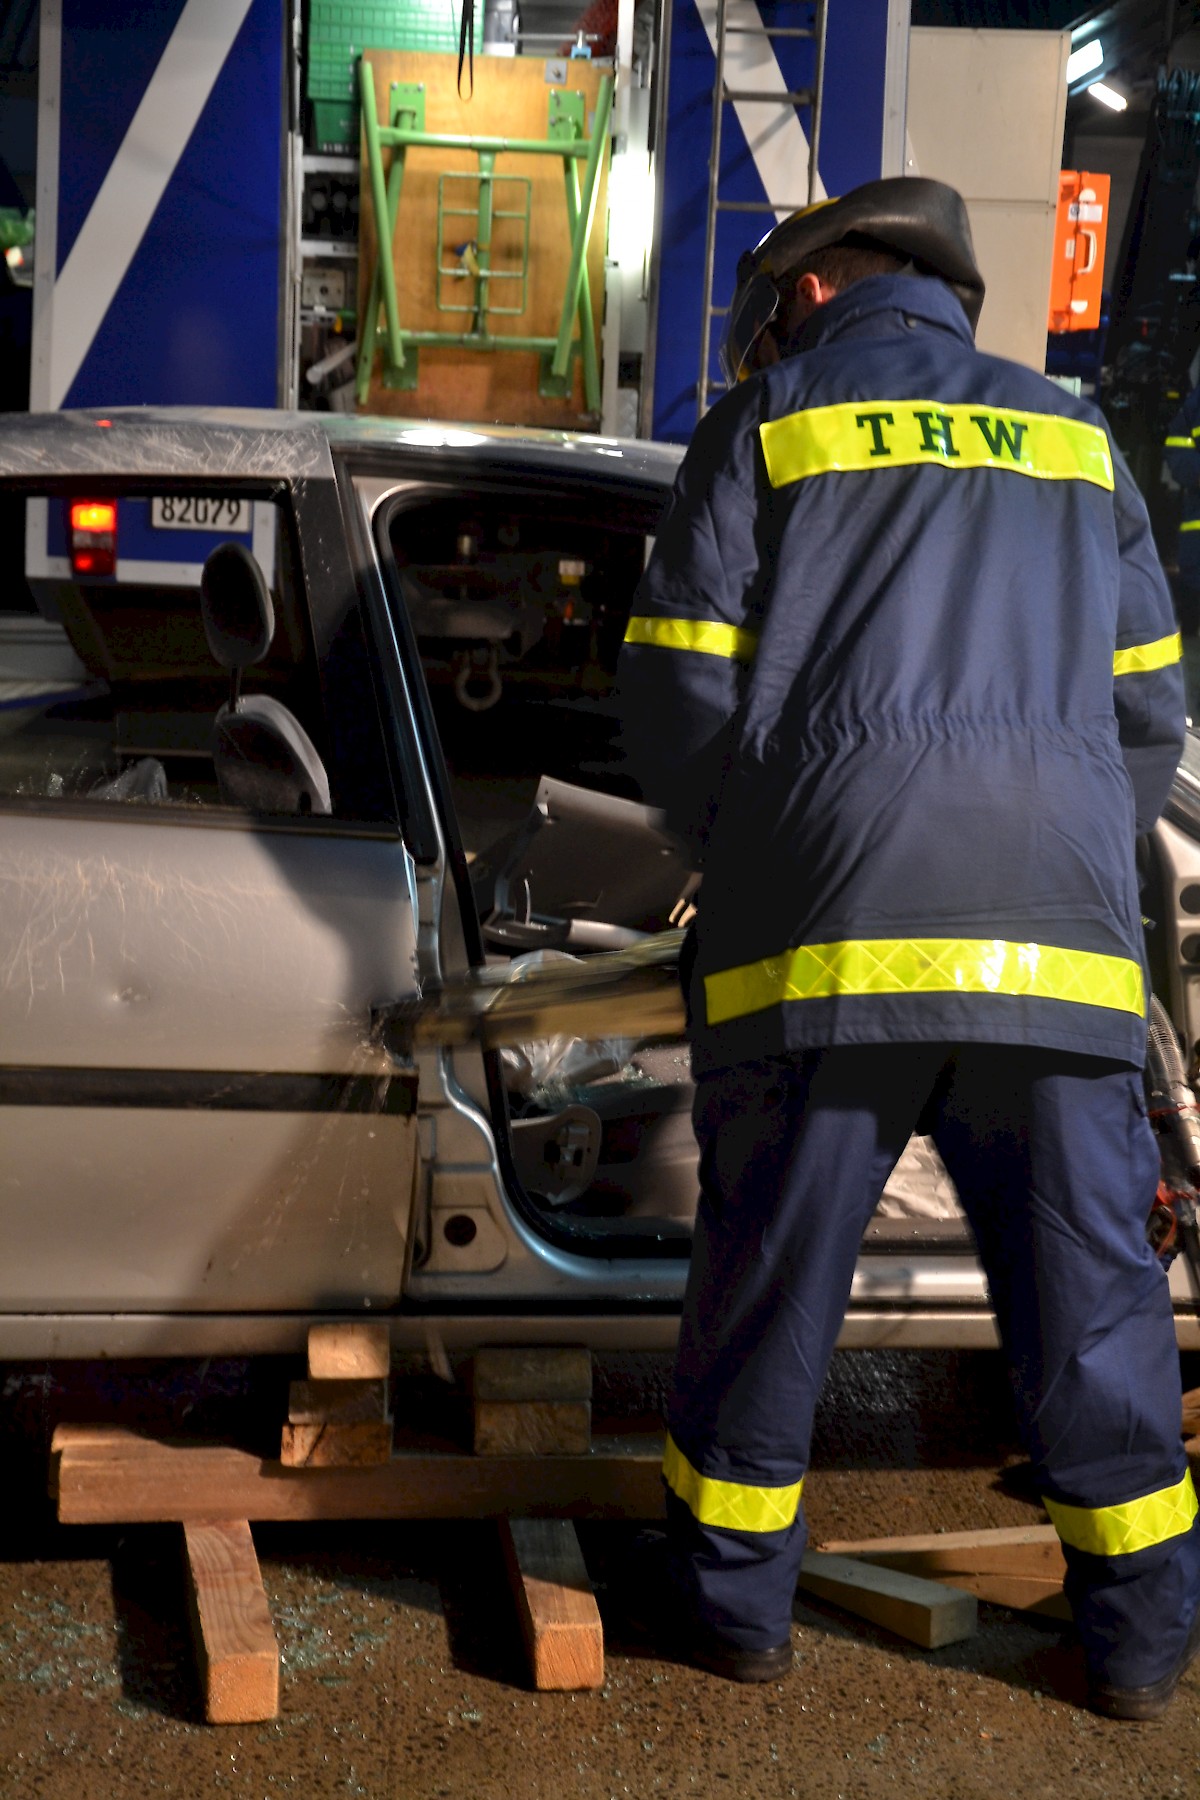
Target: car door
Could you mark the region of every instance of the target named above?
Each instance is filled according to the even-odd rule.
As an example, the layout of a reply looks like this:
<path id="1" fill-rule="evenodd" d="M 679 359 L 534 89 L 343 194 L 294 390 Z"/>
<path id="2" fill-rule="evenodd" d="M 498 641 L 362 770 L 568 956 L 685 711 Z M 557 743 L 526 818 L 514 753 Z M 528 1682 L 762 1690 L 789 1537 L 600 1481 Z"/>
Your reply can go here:
<path id="1" fill-rule="evenodd" d="M 251 815 L 221 801 L 208 749 L 212 718 L 229 685 L 204 644 L 196 579 L 162 581 L 164 555 L 187 567 L 207 540 L 161 537 L 155 576 L 140 580 L 132 561 L 99 578 L 53 568 L 37 587 L 44 612 L 60 617 L 85 673 L 68 691 L 5 713 L 0 749 L 0 1265 L 0 1340 L 20 1354 L 22 1319 L 40 1350 L 47 1316 L 59 1317 L 59 1352 L 276 1344 L 272 1317 L 394 1305 L 403 1282 L 415 1164 L 414 1084 L 371 1038 L 372 1007 L 417 991 L 414 863 L 402 838 L 379 712 L 325 451 L 324 480 L 238 482 L 238 434 L 230 432 L 220 481 L 181 475 L 202 465 L 182 428 L 154 439 L 164 470 L 138 458 L 139 485 L 87 478 L 86 495 L 116 502 L 119 543 L 136 537 L 134 515 L 158 494 L 267 507 L 274 566 L 275 634 L 262 666 L 244 675 L 244 690 L 273 694 L 300 721 L 327 766 L 333 803 L 328 817 Z M 51 509 L 67 508 L 82 485 L 65 478 L 35 497 Z M 211 1326 L 181 1336 L 178 1321 L 189 1316 Z"/>

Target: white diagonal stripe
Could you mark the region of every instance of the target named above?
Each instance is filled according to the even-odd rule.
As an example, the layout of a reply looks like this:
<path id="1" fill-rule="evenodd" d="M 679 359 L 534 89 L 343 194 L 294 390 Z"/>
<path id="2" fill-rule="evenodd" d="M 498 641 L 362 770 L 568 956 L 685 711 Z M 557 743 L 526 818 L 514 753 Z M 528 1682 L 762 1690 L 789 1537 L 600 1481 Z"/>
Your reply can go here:
<path id="1" fill-rule="evenodd" d="M 737 33 L 725 38 L 725 81 L 728 88 L 780 93 L 780 103 L 736 101 L 732 103 L 768 200 L 777 204 L 779 218 L 786 217 L 792 207 L 807 203 L 809 143 L 796 111 L 782 100 L 789 90 L 768 37 Z M 755 0 L 727 0 L 726 24 L 761 28 L 763 21 Z M 695 0 L 715 58 L 717 46 L 717 0 Z M 813 198 L 824 199 L 826 194 L 818 173 Z"/>
<path id="2" fill-rule="evenodd" d="M 53 294 L 48 405 L 60 408 L 130 265 L 191 136 L 253 0 L 188 0 L 56 283 Z"/>

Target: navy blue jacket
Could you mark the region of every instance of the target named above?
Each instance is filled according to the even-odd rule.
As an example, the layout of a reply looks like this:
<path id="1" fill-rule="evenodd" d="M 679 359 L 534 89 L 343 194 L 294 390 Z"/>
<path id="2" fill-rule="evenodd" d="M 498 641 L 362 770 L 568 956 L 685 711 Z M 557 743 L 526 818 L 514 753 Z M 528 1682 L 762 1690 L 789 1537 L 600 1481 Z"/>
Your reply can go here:
<path id="1" fill-rule="evenodd" d="M 691 1001 L 693 1057 L 697 1072 L 798 1047 L 899 1040 L 1035 1044 L 1141 1063 L 1145 1047 L 1145 974 L 1134 844 L 1165 803 L 1185 731 L 1179 636 L 1143 505 L 1096 409 L 1027 369 L 977 352 L 958 299 L 936 280 L 884 275 L 859 282 L 813 313 L 786 360 L 727 394 L 698 425 L 636 599 L 619 670 L 627 747 L 647 801 L 660 805 L 703 865 Z"/>
<path id="2" fill-rule="evenodd" d="M 1200 387 L 1196 387 L 1189 395 L 1171 423 L 1165 441 L 1165 459 L 1172 476 L 1182 491 L 1178 552 L 1180 576 L 1191 587 L 1200 589 Z"/>

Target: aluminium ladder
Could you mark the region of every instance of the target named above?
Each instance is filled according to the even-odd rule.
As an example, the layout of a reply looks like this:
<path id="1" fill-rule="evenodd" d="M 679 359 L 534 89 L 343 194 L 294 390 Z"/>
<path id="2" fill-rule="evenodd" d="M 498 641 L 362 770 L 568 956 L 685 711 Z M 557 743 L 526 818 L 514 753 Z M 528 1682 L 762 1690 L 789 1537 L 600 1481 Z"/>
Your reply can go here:
<path id="1" fill-rule="evenodd" d="M 807 26 L 728 23 L 728 0 L 717 0 L 716 35 L 716 69 L 713 95 L 700 344 L 700 361 L 697 391 L 697 420 L 701 419 L 709 406 L 710 391 L 726 384 L 711 377 L 710 367 L 713 320 L 728 315 L 729 307 L 712 304 L 717 224 L 721 212 L 788 214 L 814 202 L 817 191 L 827 12 L 827 0 L 804 0 L 804 10 L 812 20 Z M 724 106 L 741 101 L 773 104 L 793 112 L 803 107 L 809 110 L 807 199 L 793 202 L 724 200 L 720 196 L 720 169 Z M 729 89 L 725 82 L 726 41 L 732 36 L 760 37 L 770 43 L 777 39 L 812 39 L 814 46 L 812 84 L 806 89 Z"/>

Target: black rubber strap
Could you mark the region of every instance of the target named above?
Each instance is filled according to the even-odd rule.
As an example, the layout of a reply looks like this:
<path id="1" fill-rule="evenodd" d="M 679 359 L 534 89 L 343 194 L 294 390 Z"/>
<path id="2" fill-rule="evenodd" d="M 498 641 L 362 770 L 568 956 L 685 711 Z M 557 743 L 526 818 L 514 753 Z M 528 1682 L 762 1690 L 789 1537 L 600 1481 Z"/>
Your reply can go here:
<path id="1" fill-rule="evenodd" d="M 464 60 L 468 62 L 470 86 L 470 91 L 467 98 L 473 97 L 473 46 L 474 24 L 474 0 L 462 0 L 457 80 L 458 94 L 462 98 L 462 79 Z"/>

